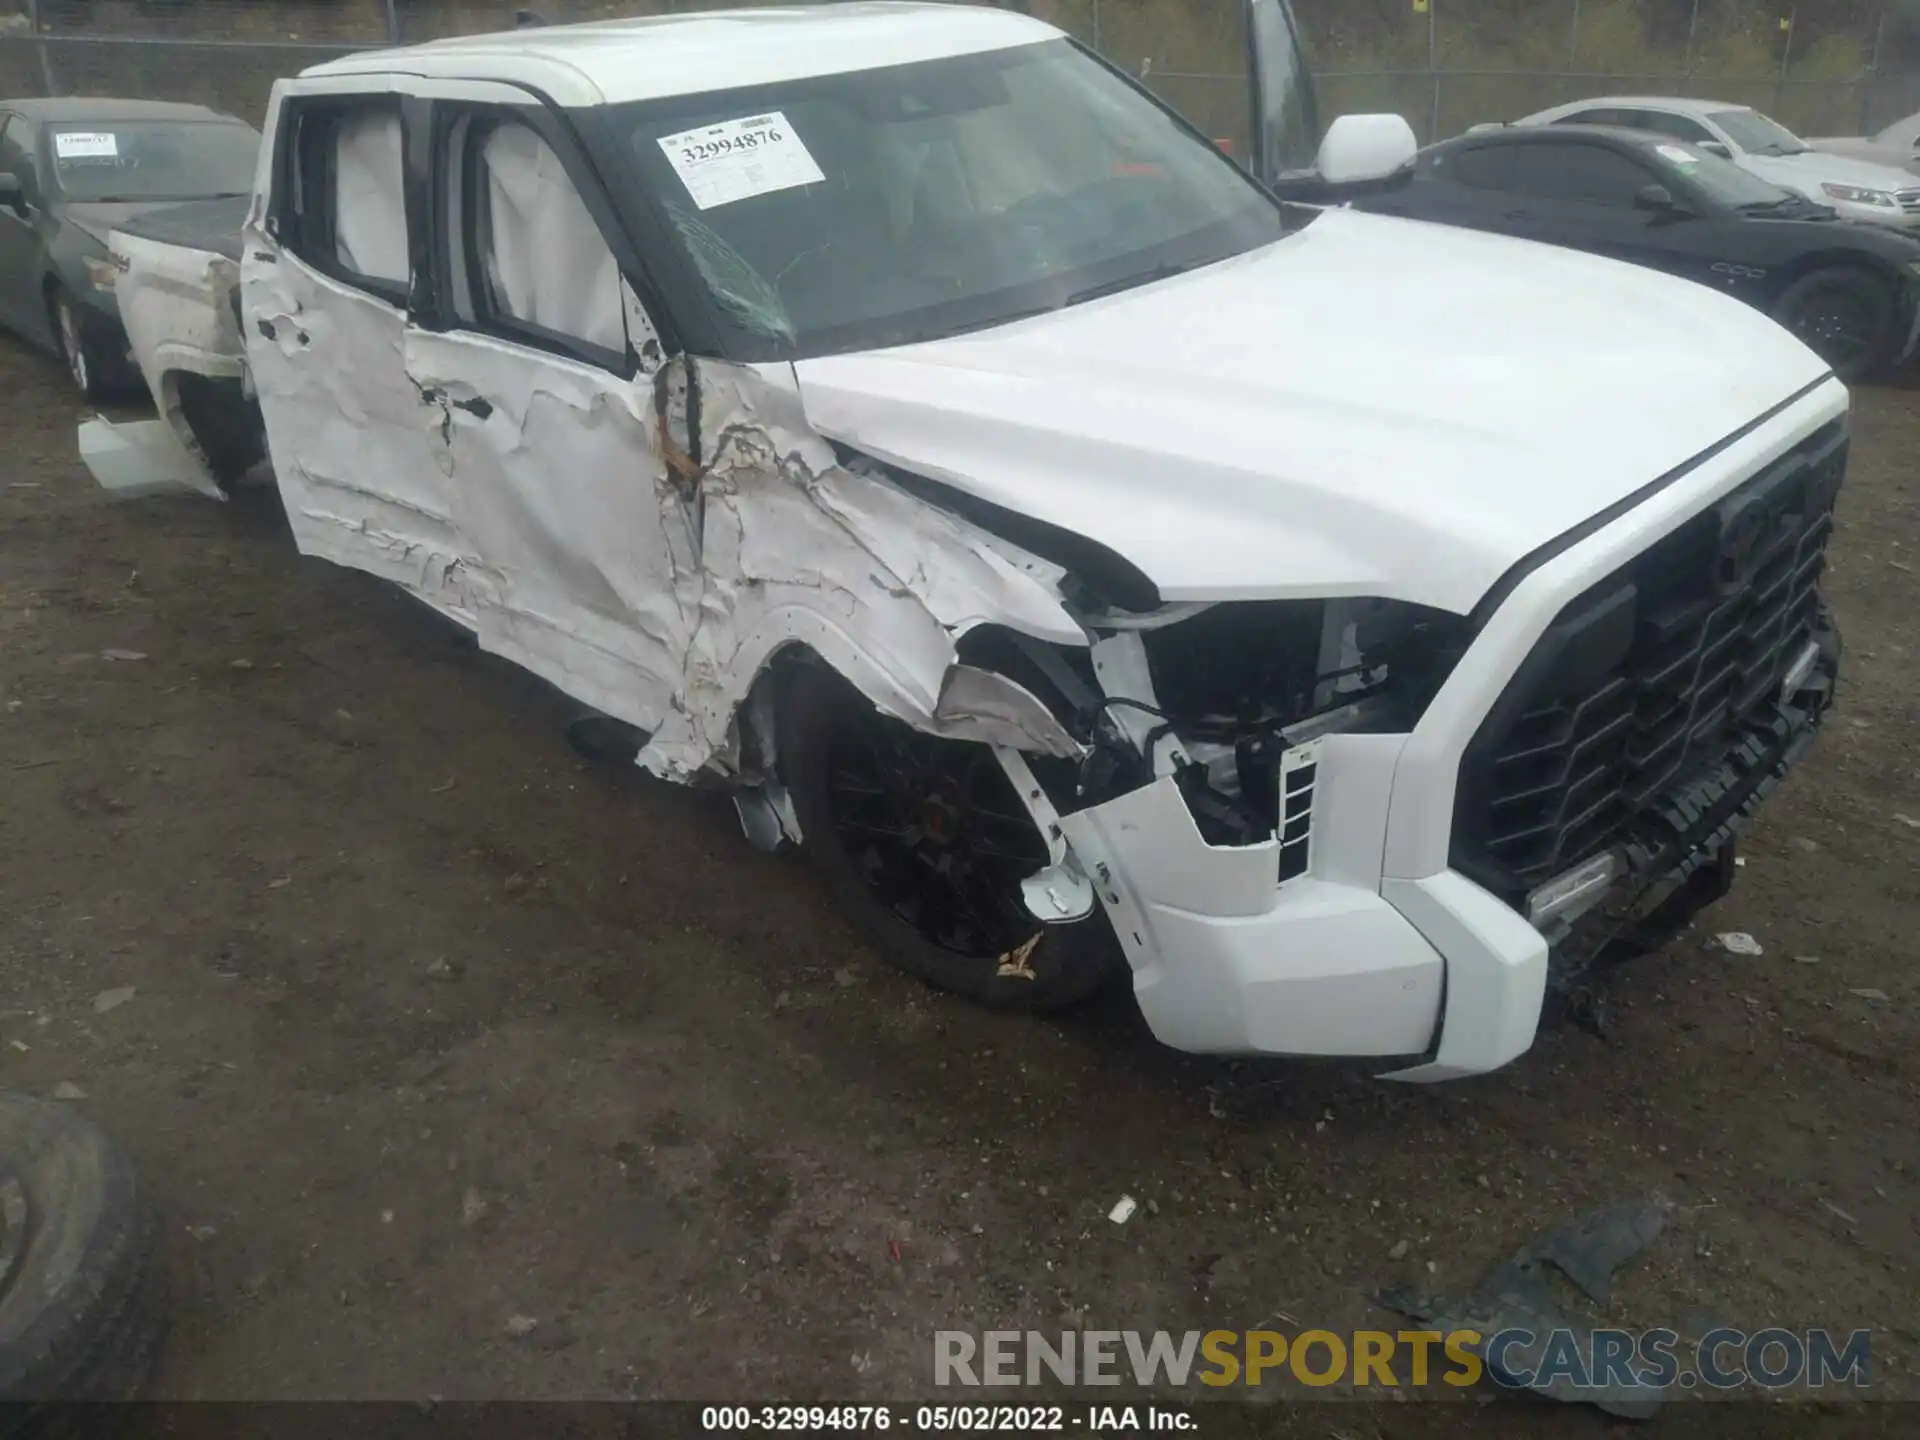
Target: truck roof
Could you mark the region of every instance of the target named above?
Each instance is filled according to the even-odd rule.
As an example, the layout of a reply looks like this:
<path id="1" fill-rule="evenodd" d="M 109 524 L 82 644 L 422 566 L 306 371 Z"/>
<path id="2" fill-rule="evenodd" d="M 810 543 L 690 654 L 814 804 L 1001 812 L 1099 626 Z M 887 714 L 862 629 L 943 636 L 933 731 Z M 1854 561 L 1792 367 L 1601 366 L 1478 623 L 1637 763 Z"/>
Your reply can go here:
<path id="1" fill-rule="evenodd" d="M 561 106 L 578 107 L 706 92 L 1010 48 L 1060 38 L 1061 32 L 1041 21 L 1000 9 L 902 0 L 858 0 L 852 3 L 660 15 L 465 36 L 348 56 L 304 70 L 304 77 L 406 73 L 442 79 L 490 80 L 530 85 Z"/>

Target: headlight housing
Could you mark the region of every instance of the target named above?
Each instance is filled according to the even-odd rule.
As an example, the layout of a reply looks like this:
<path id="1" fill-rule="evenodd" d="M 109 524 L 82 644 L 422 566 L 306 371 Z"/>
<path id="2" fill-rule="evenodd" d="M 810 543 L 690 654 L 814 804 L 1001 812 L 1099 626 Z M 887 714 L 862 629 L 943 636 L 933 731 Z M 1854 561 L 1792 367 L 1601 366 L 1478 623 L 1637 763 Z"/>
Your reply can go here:
<path id="1" fill-rule="evenodd" d="M 118 270 L 111 256 L 94 257 L 90 256 L 83 259 L 83 265 L 90 284 L 97 290 L 110 293 L 115 290 Z"/>
<path id="2" fill-rule="evenodd" d="M 1823 183 L 1822 190 L 1827 197 L 1843 202 L 1890 209 L 1897 208 L 1897 202 L 1892 192 L 1834 183 Z"/>

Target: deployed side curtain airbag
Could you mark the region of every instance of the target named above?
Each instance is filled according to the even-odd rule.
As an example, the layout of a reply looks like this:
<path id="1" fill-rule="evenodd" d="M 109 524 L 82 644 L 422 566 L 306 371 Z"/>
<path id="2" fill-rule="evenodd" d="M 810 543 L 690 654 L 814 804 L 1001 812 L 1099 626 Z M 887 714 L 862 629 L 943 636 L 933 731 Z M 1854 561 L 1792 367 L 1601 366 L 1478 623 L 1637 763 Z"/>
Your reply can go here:
<path id="1" fill-rule="evenodd" d="M 334 126 L 335 168 L 335 249 L 338 262 L 352 272 L 369 278 L 405 284 L 410 274 L 404 193 L 401 120 L 398 114 L 385 108 L 368 108 L 342 116 Z"/>
<path id="2" fill-rule="evenodd" d="M 487 267 L 494 303 L 512 318 L 613 351 L 625 351 L 626 341 L 619 271 L 615 258 L 557 157 L 535 132 L 522 124 L 508 123 L 495 127 L 482 144 L 490 219 Z"/>

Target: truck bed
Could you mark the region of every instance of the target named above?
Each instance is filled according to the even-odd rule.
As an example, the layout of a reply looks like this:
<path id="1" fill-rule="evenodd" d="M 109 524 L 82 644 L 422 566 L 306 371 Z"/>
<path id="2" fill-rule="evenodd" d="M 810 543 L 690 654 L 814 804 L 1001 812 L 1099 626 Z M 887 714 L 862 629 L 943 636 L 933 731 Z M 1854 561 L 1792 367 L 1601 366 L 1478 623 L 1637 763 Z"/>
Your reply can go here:
<path id="1" fill-rule="evenodd" d="M 151 212 L 123 222 L 116 227 L 119 232 L 216 254 L 236 262 L 240 261 L 242 250 L 241 232 L 252 200 L 248 195 L 195 201 Z"/>

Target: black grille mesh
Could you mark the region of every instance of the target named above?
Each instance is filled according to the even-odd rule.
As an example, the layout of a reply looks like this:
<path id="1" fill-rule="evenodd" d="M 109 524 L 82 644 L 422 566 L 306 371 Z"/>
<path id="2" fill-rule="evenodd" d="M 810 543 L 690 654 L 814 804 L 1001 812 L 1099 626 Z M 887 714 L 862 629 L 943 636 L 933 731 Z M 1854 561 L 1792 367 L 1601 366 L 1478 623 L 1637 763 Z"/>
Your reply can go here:
<path id="1" fill-rule="evenodd" d="M 1774 718 L 1784 673 L 1815 635 L 1820 619 L 1819 592 L 1836 493 L 1845 468 L 1847 437 L 1836 422 L 1566 607 L 1486 719 L 1465 756 L 1457 797 L 1452 864 L 1509 900 L 1622 840 L 1662 799 L 1717 768 Z"/>

